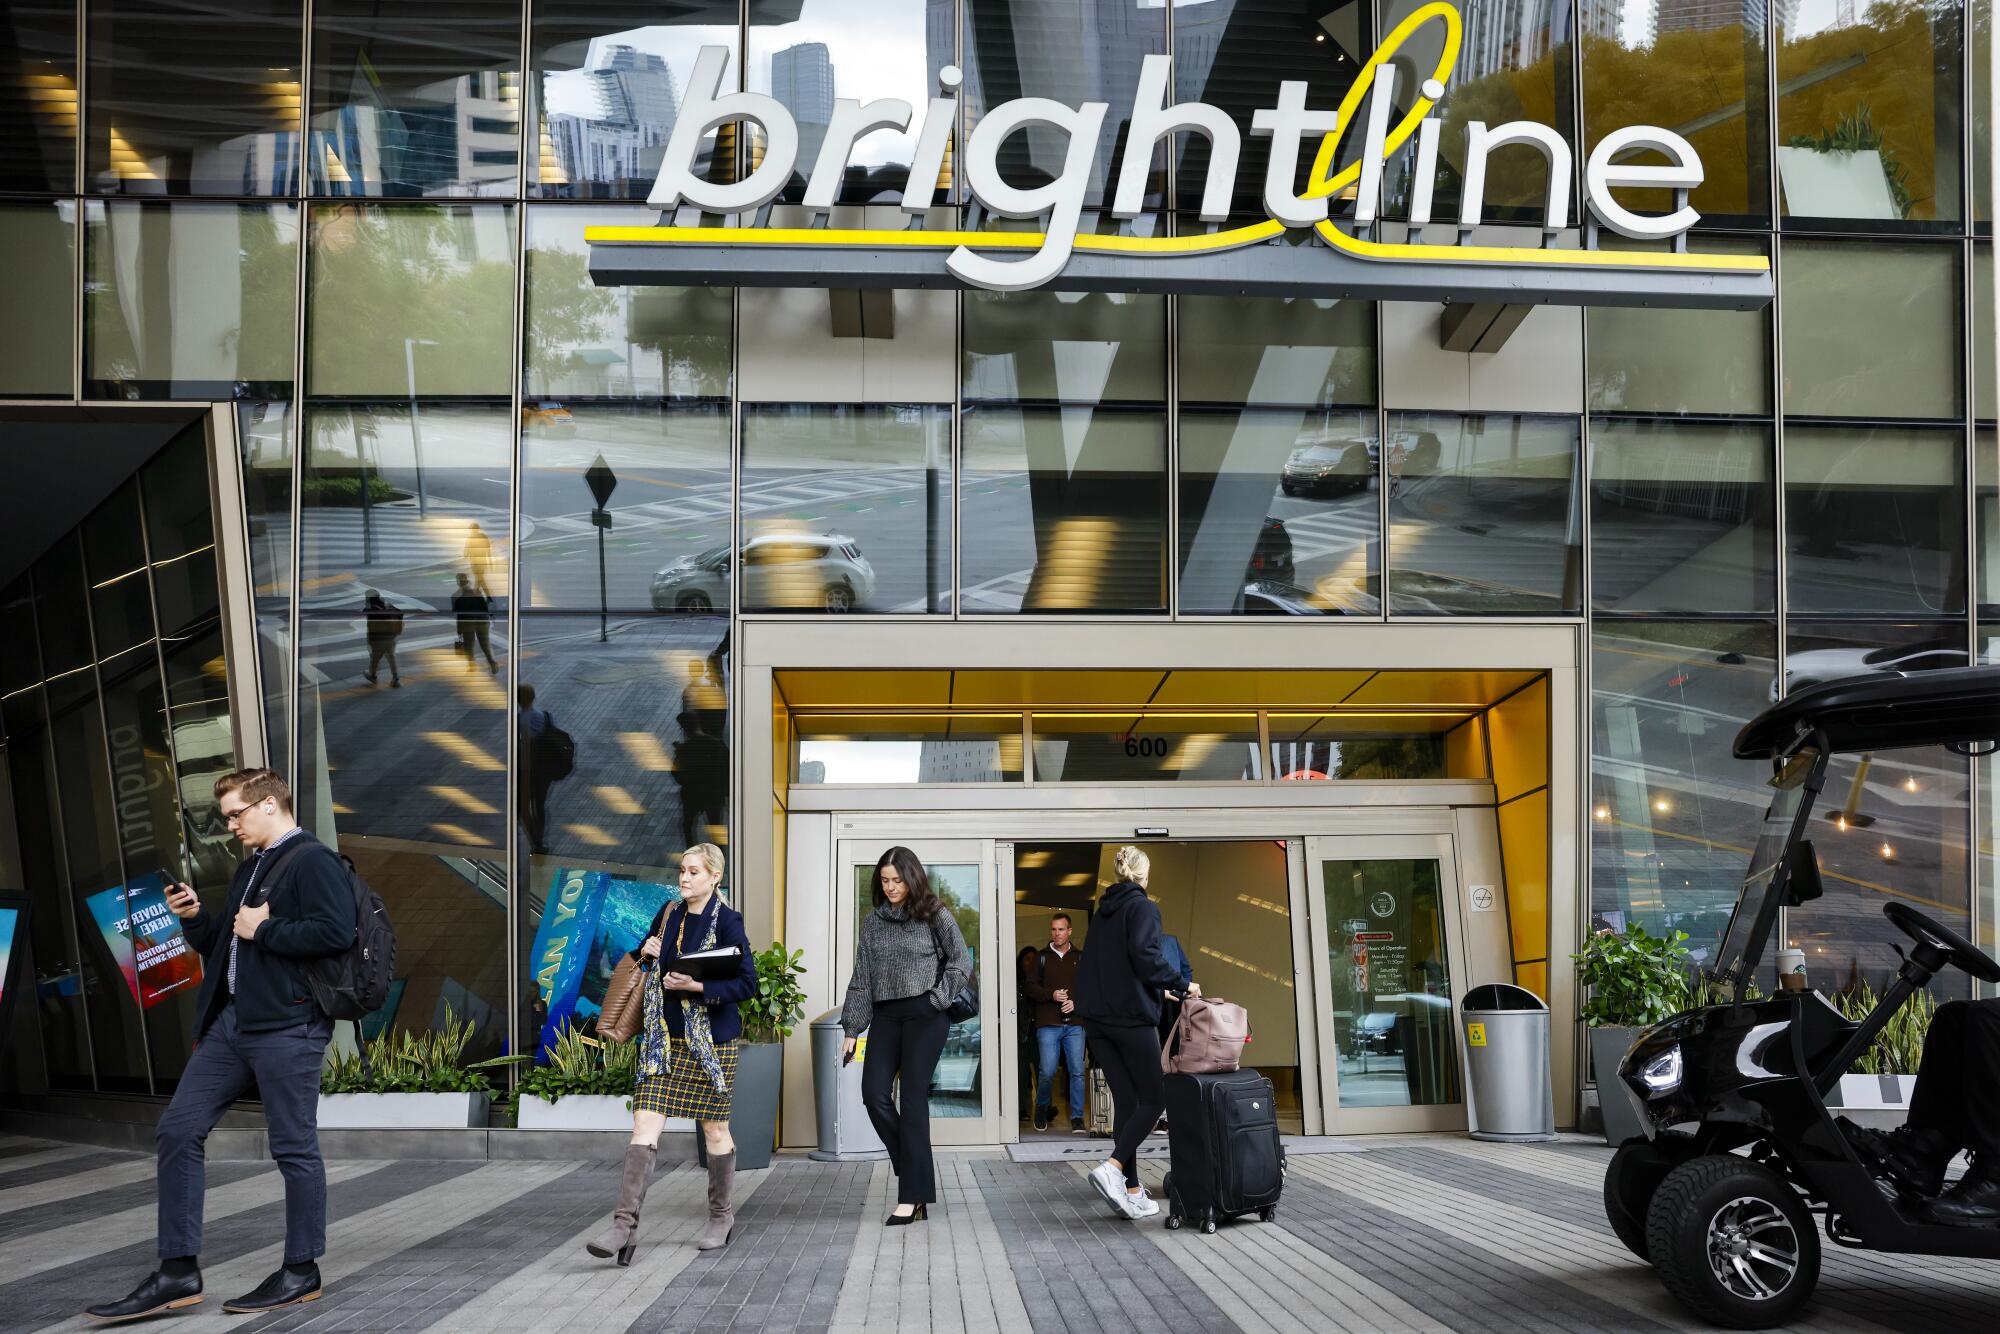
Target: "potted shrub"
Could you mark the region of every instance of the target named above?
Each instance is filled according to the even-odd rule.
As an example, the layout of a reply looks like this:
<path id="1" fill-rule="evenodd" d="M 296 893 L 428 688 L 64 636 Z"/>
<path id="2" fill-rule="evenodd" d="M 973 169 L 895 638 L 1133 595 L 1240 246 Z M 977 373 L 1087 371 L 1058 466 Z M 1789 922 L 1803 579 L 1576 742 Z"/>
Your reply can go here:
<path id="1" fill-rule="evenodd" d="M 609 1043 L 567 1025 L 554 1046 L 547 1050 L 547 1063 L 533 1064 L 535 1057 L 526 1054 L 497 1058 L 480 1066 L 525 1065 L 514 1091 L 517 1128 L 629 1132 L 632 1125 L 631 1096 L 636 1077 L 638 1046 L 635 1042 Z"/>
<path id="2" fill-rule="evenodd" d="M 397 1031 L 365 1044 L 359 1053 L 332 1056 L 322 1072 L 317 1124 L 323 1129 L 450 1129 L 486 1126 L 490 1085 L 485 1072 L 465 1066 L 462 1058 L 474 1032 L 471 1021 L 457 1019 L 447 1004 L 444 1027 L 428 1032 Z"/>
<path id="3" fill-rule="evenodd" d="M 803 951 L 787 952 L 781 941 L 755 956 L 758 992 L 738 1006 L 744 1025 L 732 1098 L 731 1133 L 736 1145 L 738 1171 L 768 1167 L 776 1141 L 784 1042 L 804 1016 L 806 997 L 797 979 L 807 971 L 802 964 Z M 698 1156 L 705 1160 L 701 1138 L 697 1135 Z"/>
<path id="4" fill-rule="evenodd" d="M 1925 1038 L 1936 1011 L 1936 1002 L 1928 991 L 1919 991 L 1889 1020 L 1875 1042 L 1840 1079 L 1825 1099 L 1830 1107 L 1906 1114 L 1922 1057 Z M 1833 1003 L 1848 1020 L 1858 1022 L 1874 1009 L 1879 999 L 1866 982 L 1856 978 L 1847 989 L 1832 997 Z"/>
<path id="5" fill-rule="evenodd" d="M 1634 1097 L 1617 1077 L 1617 1069 L 1639 1030 L 1662 1021 L 1686 1008 L 1689 995 L 1684 969 L 1687 956 L 1685 932 L 1671 931 L 1665 936 L 1653 936 L 1635 921 L 1622 934 L 1605 931 L 1592 936 L 1584 950 L 1572 956 L 1578 967 L 1577 979 L 1590 993 L 1580 1012 L 1589 1029 L 1589 1043 L 1606 1140 L 1615 1146 L 1644 1133 Z"/>

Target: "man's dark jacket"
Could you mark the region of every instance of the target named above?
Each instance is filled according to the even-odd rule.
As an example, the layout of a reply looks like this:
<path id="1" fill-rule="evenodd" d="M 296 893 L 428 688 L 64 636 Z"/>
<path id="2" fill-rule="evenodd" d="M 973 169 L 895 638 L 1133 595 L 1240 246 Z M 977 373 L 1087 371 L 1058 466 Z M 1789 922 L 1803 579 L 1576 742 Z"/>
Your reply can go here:
<path id="1" fill-rule="evenodd" d="M 1093 916 L 1078 979 L 1076 1013 L 1084 1019 L 1112 1027 L 1156 1027 L 1159 1021 L 1164 991 L 1180 987 L 1180 972 L 1168 962 L 1161 949 L 1161 917 L 1157 907 L 1138 884 L 1123 880 L 1105 891 Z"/>
<path id="2" fill-rule="evenodd" d="M 245 1032 L 280 1030 L 321 1017 L 308 988 L 302 966 L 307 960 L 334 955 L 351 947 L 356 935 L 355 901 L 349 871 L 337 854 L 303 830 L 264 856 L 278 859 L 258 880 L 255 901 L 270 905 L 271 914 L 252 939 L 239 942 L 235 1003 L 239 1028 Z M 205 910 L 183 926 L 188 940 L 204 957 L 204 977 L 197 1004 L 194 1038 L 199 1041 L 228 1001 L 227 978 L 229 946 L 235 918 L 258 858 L 252 856 L 240 865 L 230 883 L 226 910 L 219 915 Z"/>
<path id="3" fill-rule="evenodd" d="M 1069 991 L 1074 1001 L 1082 956 L 1080 948 L 1072 945 L 1065 955 L 1058 955 L 1052 947 L 1045 946 L 1038 951 L 1033 966 L 1023 981 L 1024 990 L 1034 1002 L 1033 1011 L 1034 1022 L 1037 1027 L 1059 1027 L 1080 1023 L 1080 1017 L 1077 1013 L 1064 1014 L 1053 993 L 1058 990 Z"/>

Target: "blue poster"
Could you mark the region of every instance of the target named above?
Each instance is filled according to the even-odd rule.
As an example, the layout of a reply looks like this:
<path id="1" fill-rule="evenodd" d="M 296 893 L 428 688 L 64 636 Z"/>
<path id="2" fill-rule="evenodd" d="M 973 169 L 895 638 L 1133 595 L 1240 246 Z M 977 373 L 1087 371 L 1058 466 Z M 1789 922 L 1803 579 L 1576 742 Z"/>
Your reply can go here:
<path id="1" fill-rule="evenodd" d="M 678 887 L 620 878 L 604 872 L 565 868 L 557 871 L 531 949 L 531 963 L 544 1014 L 538 1053 L 545 1053 L 573 1020 L 580 1022 L 596 1016 L 619 958 L 639 946 L 645 931 L 664 904 L 678 898 Z"/>

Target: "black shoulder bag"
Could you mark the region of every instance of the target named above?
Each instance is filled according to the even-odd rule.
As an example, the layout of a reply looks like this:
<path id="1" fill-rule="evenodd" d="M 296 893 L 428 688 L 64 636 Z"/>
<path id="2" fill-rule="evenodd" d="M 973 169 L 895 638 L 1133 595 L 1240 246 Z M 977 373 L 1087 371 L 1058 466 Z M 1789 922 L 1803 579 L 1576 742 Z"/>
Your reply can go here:
<path id="1" fill-rule="evenodd" d="M 965 987 L 951 998 L 945 1012 L 952 1023 L 964 1023 L 979 1016 L 979 1010 L 977 973 L 969 977 Z M 936 917 L 932 918 L 931 927 L 939 955 L 937 984 L 942 985 L 948 968 L 948 955 Z M 940 907 L 937 912 L 941 915 L 948 909 Z"/>

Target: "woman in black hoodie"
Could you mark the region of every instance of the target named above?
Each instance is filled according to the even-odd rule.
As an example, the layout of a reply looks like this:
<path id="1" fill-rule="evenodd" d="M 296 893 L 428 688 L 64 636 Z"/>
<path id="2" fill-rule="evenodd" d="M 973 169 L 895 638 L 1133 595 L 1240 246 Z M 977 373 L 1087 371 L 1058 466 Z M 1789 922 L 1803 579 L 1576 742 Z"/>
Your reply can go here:
<path id="1" fill-rule="evenodd" d="M 1164 1091 L 1158 1023 L 1165 991 L 1181 987 L 1180 973 L 1161 952 L 1161 914 L 1145 892 L 1150 860 L 1137 846 L 1120 847 L 1113 864 L 1118 881 L 1103 892 L 1092 918 L 1076 986 L 1077 1004 L 1092 1059 L 1104 1073 L 1114 1101 L 1114 1145 L 1112 1157 L 1088 1174 L 1092 1184 L 1120 1215 L 1134 1220 L 1159 1213 L 1159 1209 L 1140 1185 L 1137 1163 L 1139 1145 L 1164 1111 Z M 1190 984 L 1187 994 L 1198 995 L 1200 990 Z"/>

